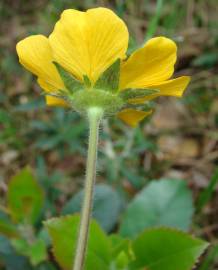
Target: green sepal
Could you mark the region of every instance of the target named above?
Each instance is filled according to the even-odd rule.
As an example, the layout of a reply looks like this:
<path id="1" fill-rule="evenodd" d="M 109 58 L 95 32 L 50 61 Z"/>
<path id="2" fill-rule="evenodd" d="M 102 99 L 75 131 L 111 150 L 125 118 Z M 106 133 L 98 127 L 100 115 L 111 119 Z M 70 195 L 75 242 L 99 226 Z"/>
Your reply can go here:
<path id="1" fill-rule="evenodd" d="M 110 115 L 115 113 L 121 109 L 124 103 L 122 99 L 118 96 L 106 91 L 98 89 L 93 89 L 84 91 L 83 90 L 76 92 L 70 100 L 73 108 L 77 111 L 81 113 L 85 113 L 86 114 L 88 108 L 94 107 L 98 107 L 103 109 L 105 113 L 106 114 L 110 114 Z"/>
<path id="2" fill-rule="evenodd" d="M 92 84 L 88 76 L 87 75 L 83 75 L 83 80 L 85 87 L 89 89 L 89 87 L 90 89 Z"/>
<path id="3" fill-rule="evenodd" d="M 126 101 L 130 99 L 134 99 L 141 98 L 148 96 L 154 95 L 160 92 L 158 89 L 126 89 L 128 90 L 124 90 L 120 92 L 119 96 Z"/>
<path id="4" fill-rule="evenodd" d="M 131 109 L 143 111 L 149 111 L 153 109 L 153 107 L 152 103 L 147 101 L 146 103 L 142 104 L 125 104 L 122 109 Z"/>
<path id="5" fill-rule="evenodd" d="M 66 95 L 66 92 L 62 90 L 58 90 L 57 93 L 52 93 L 42 92 L 42 95 L 47 96 L 54 97 L 60 99 L 61 99 L 69 104 L 69 106 L 70 106 L 72 98 L 73 98 L 73 95 L 70 96 L 70 97 Z"/>
<path id="6" fill-rule="evenodd" d="M 73 93 L 82 88 L 82 83 L 75 78 L 69 73 L 60 65 L 56 62 L 53 62 L 56 67 L 59 74 L 64 83 L 65 87 L 71 92 L 69 93 Z"/>
<path id="7" fill-rule="evenodd" d="M 97 89 L 101 89 L 107 91 L 111 91 L 109 92 L 116 93 L 118 90 L 119 86 L 120 68 L 120 59 L 117 59 L 109 68 L 104 71 L 97 81 L 94 87 Z"/>

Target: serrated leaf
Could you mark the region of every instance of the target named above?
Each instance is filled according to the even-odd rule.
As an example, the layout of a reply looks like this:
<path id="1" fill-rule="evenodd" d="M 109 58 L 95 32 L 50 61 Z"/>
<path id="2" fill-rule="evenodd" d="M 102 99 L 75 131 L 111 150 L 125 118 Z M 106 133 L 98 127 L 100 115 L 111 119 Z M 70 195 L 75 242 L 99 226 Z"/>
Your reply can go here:
<path id="1" fill-rule="evenodd" d="M 155 89 L 126 89 L 128 90 L 124 90 L 120 92 L 119 96 L 123 99 L 127 101 L 127 100 L 131 99 L 140 98 L 156 94 L 161 91 Z"/>
<path id="2" fill-rule="evenodd" d="M 63 269 L 68 270 L 72 269 L 73 256 L 74 258 L 80 217 L 77 215 L 69 216 L 57 218 L 53 218 L 49 220 L 44 223 L 47 229 L 52 240 L 53 248 L 53 252 L 55 257 L 57 261 Z M 88 244 L 86 260 L 84 269 L 87 270 L 103 270 L 101 269 L 107 270 L 109 269 L 110 257 L 110 242 L 107 237 L 99 226 L 95 221 L 91 221 L 90 234 Z"/>
<path id="3" fill-rule="evenodd" d="M 96 185 L 94 195 L 93 216 L 98 222 L 102 227 L 104 229 L 109 232 L 110 231 L 111 231 L 117 222 L 120 214 L 122 210 L 122 202 L 120 197 L 118 193 L 109 186 L 102 184 L 98 184 L 100 185 Z M 84 191 L 82 191 L 73 196 L 71 200 L 67 202 L 62 211 L 62 214 L 66 215 L 67 214 L 73 214 L 79 212 L 80 212 L 84 194 Z"/>
<path id="4" fill-rule="evenodd" d="M 25 221 L 25 222 L 34 223 L 36 222 L 42 210 L 44 199 L 44 194 L 42 189 L 37 182 L 29 168 L 25 168 L 22 170 L 10 180 L 8 189 L 7 198 L 8 205 L 9 211 L 13 220 L 17 223 Z"/>
<path id="5" fill-rule="evenodd" d="M 103 72 L 95 84 L 95 88 L 97 89 L 101 89 L 107 91 L 109 91 L 113 93 L 117 92 L 119 87 L 120 68 L 120 59 L 117 59 L 110 67 Z"/>
<path id="6" fill-rule="evenodd" d="M 123 218 L 120 229 L 120 234 L 124 236 L 134 237 L 135 236 L 146 228 L 157 226 L 166 226 L 175 227 L 183 230 L 187 230 L 191 224 L 193 212 L 193 207 L 192 196 L 190 190 L 188 189 L 185 181 L 176 179 L 164 179 L 157 181 L 153 181 L 140 192 L 133 200 L 128 206 Z"/>
<path id="7" fill-rule="evenodd" d="M 208 243 L 202 240 L 193 237 L 183 232 L 177 230 L 164 228 L 158 228 L 145 231 L 133 242 L 132 247 L 133 251 L 135 255 L 135 260 L 132 264 L 134 267 L 143 268 L 151 270 L 190 270 L 194 266 L 197 261 L 199 257 L 208 246 Z"/>
<path id="8" fill-rule="evenodd" d="M 71 74 L 64 69 L 61 65 L 56 62 L 53 62 L 56 67 L 59 74 L 64 83 L 65 87 L 72 93 L 74 93 L 76 91 L 81 89 L 82 87 L 82 83 L 71 75 Z"/>

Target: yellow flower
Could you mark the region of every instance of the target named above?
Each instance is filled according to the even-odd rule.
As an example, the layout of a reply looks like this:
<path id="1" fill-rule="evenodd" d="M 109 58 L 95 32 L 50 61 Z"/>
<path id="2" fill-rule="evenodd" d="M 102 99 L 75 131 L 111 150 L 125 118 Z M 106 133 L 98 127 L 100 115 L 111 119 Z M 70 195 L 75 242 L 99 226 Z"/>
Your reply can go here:
<path id="1" fill-rule="evenodd" d="M 151 113 L 151 111 L 143 111 L 135 109 L 133 105 L 139 105 L 159 96 L 172 96 L 181 97 L 190 80 L 190 77 L 184 76 L 174 79 L 170 79 L 173 74 L 177 50 L 176 44 L 170 39 L 163 37 L 157 37 L 150 40 L 141 48 L 137 50 L 128 58 L 126 56 L 129 35 L 127 28 L 124 22 L 110 10 L 105 8 L 94 8 L 83 12 L 71 9 L 65 10 L 62 14 L 60 19 L 56 24 L 54 30 L 48 38 L 42 35 L 34 35 L 26 38 L 17 44 L 17 51 L 20 63 L 27 69 L 37 76 L 39 85 L 48 93 L 57 93 L 60 89 L 64 91 L 66 87 L 54 63 L 54 61 L 61 66 L 78 80 L 83 83 L 85 77 L 89 79 L 91 83 L 90 89 L 93 87 L 103 72 L 109 68 L 117 59 L 121 59 L 119 85 L 119 92 L 127 91 L 126 89 L 154 89 L 158 89 L 159 92 L 141 97 L 133 98 L 127 101 L 132 107 L 124 107 L 118 113 L 118 117 L 131 126 L 136 126 L 138 122 Z M 46 100 L 48 105 L 68 106 L 67 102 L 55 96 L 47 95 Z"/>

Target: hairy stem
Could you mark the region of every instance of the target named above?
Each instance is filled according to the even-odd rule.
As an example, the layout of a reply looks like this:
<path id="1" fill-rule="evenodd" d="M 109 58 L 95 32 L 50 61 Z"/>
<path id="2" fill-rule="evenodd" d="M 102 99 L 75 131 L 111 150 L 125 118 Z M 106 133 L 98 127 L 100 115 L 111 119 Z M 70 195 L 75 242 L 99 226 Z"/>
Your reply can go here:
<path id="1" fill-rule="evenodd" d="M 73 267 L 73 270 L 82 270 L 84 265 L 88 240 L 90 223 L 92 209 L 94 188 L 96 175 L 96 164 L 98 143 L 99 127 L 100 122 L 103 114 L 103 110 L 97 107 L 93 107 L 88 109 L 88 114 L 89 126 L 90 130 L 89 135 L 88 154 L 87 161 L 86 174 L 84 196 L 81 217 L 78 239 L 76 250 Z"/>

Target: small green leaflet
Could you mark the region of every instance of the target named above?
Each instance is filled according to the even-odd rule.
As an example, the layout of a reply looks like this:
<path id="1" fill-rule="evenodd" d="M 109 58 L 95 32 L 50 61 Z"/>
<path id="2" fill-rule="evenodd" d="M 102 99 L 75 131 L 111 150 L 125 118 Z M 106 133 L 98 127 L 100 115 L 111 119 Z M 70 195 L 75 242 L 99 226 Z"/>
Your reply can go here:
<path id="1" fill-rule="evenodd" d="M 116 93 L 118 90 L 119 86 L 120 68 L 120 59 L 117 59 L 109 68 L 104 71 L 97 81 L 94 87 L 97 89 L 101 89 L 107 91 L 111 91 L 109 92 Z"/>
<path id="2" fill-rule="evenodd" d="M 81 89 L 82 85 L 82 83 L 76 79 L 70 74 L 60 65 L 56 62 L 53 62 L 56 67 L 59 74 L 64 83 L 64 84 L 68 90 L 72 93 L 73 93 L 78 90 Z"/>
<path id="3" fill-rule="evenodd" d="M 144 97 L 153 95 L 159 93 L 157 92 L 161 92 L 157 89 L 126 89 L 128 90 L 124 90 L 119 93 L 121 94 L 119 94 L 122 99 L 126 100 L 138 98 L 142 98 Z"/>

